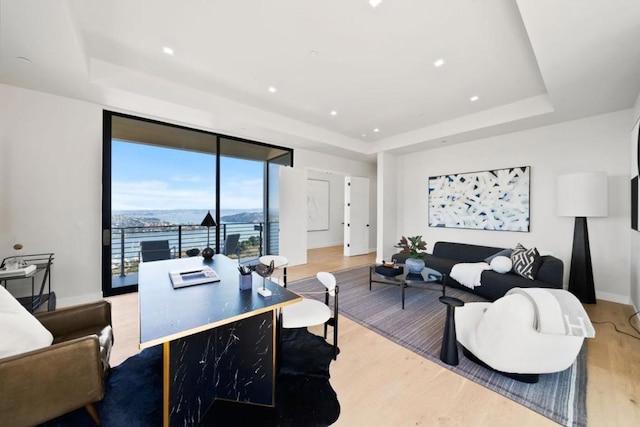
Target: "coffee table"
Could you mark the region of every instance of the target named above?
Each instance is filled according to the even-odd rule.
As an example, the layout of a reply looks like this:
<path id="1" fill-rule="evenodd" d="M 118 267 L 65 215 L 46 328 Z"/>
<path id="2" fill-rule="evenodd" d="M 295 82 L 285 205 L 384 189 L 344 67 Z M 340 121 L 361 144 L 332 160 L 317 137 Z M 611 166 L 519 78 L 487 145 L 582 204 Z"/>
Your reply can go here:
<path id="1" fill-rule="evenodd" d="M 425 267 L 420 274 L 408 273 L 404 265 L 398 264 L 397 268 L 384 267 L 383 265 L 374 265 L 370 266 L 369 279 L 369 290 L 371 291 L 372 287 L 372 283 L 376 283 L 399 286 L 401 290 L 401 297 L 402 309 L 405 309 L 405 289 L 408 287 L 416 287 L 417 289 L 432 290 L 439 290 L 432 285 L 441 285 L 442 296 L 445 296 L 446 289 L 445 285 L 446 281 L 446 275 L 434 269 Z"/>

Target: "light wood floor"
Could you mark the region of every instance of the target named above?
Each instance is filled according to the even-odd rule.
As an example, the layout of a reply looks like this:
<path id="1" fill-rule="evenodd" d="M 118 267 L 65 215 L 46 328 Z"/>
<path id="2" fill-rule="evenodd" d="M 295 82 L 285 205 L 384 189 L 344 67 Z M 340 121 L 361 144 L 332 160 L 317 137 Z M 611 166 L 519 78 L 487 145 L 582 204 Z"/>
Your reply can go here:
<path id="1" fill-rule="evenodd" d="M 341 316 L 339 331 L 340 356 L 331 365 L 331 383 L 339 398 L 342 412 L 335 426 L 552 426 L 556 423 L 524 407 L 415 354 L 346 318 Z M 640 341 L 614 331 L 612 325 L 596 325 L 596 338 L 588 341 L 588 382 L 587 401 L 589 426 L 640 426 Z M 112 301 L 115 344 L 111 358 L 112 364 L 116 365 L 137 352 L 139 339 L 137 293 L 107 298 Z M 312 276 L 319 271 L 336 271 L 375 262 L 375 254 L 353 257 L 342 257 L 342 246 L 308 251 L 308 264 L 289 268 L 288 281 Z M 633 313 L 630 306 L 599 300 L 596 305 L 585 305 L 592 321 L 612 320 L 621 330 L 637 335 L 628 325 L 627 318 Z"/>

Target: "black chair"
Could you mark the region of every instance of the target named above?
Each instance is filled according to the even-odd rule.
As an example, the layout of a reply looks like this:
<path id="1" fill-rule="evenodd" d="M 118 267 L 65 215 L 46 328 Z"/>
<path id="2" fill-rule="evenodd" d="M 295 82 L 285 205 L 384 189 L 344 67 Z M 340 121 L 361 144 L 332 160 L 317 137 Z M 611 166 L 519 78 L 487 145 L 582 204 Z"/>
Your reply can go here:
<path id="1" fill-rule="evenodd" d="M 239 243 L 240 233 L 236 234 L 228 234 L 225 239 L 224 246 L 222 250 L 222 253 L 227 256 L 232 255 L 238 255 L 239 249 L 238 245 Z"/>
<path id="2" fill-rule="evenodd" d="M 171 259 L 171 252 L 168 240 L 157 240 L 155 241 L 141 241 L 140 244 L 141 249 L 140 253 L 142 262 L 146 262 L 162 260 Z"/>

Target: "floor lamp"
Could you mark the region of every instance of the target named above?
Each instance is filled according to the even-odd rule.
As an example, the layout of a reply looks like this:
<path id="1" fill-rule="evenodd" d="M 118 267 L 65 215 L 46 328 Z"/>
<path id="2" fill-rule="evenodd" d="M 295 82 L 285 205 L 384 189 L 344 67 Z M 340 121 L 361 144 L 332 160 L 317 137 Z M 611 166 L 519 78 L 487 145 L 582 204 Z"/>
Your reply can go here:
<path id="1" fill-rule="evenodd" d="M 608 213 L 608 194 L 607 175 L 603 172 L 588 172 L 563 175 L 558 177 L 558 215 L 575 217 L 574 235 L 568 288 L 582 303 L 596 303 L 595 289 L 593 275 L 587 224 L 587 217 L 606 217 Z"/>

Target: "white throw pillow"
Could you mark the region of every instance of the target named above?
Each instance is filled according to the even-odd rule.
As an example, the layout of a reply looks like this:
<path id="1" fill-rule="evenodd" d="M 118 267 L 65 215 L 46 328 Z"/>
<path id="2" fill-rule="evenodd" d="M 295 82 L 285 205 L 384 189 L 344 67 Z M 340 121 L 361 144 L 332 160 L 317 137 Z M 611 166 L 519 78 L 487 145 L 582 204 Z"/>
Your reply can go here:
<path id="1" fill-rule="evenodd" d="M 52 334 L 7 291 L 4 287 L 0 286 L 0 359 L 22 353 L 49 346 L 53 340 Z"/>
<path id="2" fill-rule="evenodd" d="M 498 273 L 503 274 L 508 273 L 512 268 L 512 263 L 511 259 L 505 256 L 497 256 L 491 261 L 490 266 L 492 270 Z"/>

